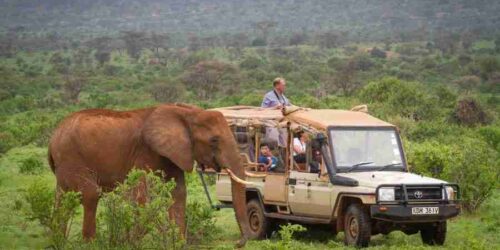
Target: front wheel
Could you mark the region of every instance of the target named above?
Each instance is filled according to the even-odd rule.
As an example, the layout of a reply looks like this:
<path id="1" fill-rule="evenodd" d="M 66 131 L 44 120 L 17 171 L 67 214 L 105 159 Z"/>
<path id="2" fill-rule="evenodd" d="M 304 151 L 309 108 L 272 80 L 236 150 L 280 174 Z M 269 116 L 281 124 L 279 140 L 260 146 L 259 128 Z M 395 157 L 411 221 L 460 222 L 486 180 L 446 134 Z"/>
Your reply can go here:
<path id="1" fill-rule="evenodd" d="M 370 218 L 367 212 L 362 207 L 360 204 L 351 204 L 347 209 L 344 218 L 344 242 L 346 245 L 358 247 L 367 247 L 369 243 L 371 236 L 371 225 Z"/>
<path id="2" fill-rule="evenodd" d="M 250 232 L 249 239 L 264 239 L 268 236 L 270 236 L 271 230 L 271 223 L 269 219 L 265 217 L 264 212 L 260 203 L 257 199 L 251 199 L 247 204 L 247 212 L 249 223 Z"/>
<path id="3" fill-rule="evenodd" d="M 446 237 L 447 229 L 447 225 L 446 221 L 442 221 L 444 222 L 439 222 L 433 225 L 431 225 L 420 230 L 421 237 L 424 244 L 429 245 L 443 245 L 445 241 Z"/>

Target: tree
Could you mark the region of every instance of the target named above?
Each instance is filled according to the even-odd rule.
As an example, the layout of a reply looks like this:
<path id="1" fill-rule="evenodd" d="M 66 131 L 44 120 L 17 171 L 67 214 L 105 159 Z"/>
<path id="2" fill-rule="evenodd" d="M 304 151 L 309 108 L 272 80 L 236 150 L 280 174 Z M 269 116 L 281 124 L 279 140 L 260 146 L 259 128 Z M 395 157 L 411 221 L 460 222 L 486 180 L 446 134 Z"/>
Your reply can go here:
<path id="1" fill-rule="evenodd" d="M 467 31 L 461 33 L 460 35 L 460 39 L 462 46 L 465 50 L 469 50 L 472 47 L 474 40 L 475 35 L 474 34 L 472 31 L 467 30 Z"/>
<path id="2" fill-rule="evenodd" d="M 233 65 L 218 61 L 213 60 L 209 61 L 202 61 L 191 67 L 183 76 L 183 82 L 196 93 L 197 97 L 204 100 L 210 100 L 221 90 L 229 94 L 236 90 L 239 85 L 240 79 L 239 70 L 235 67 Z"/>
<path id="3" fill-rule="evenodd" d="M 269 34 L 271 31 L 277 24 L 276 22 L 267 20 L 263 20 L 265 21 L 261 21 L 254 24 L 254 26 L 259 34 L 259 37 L 265 41 L 267 45 Z"/>
<path id="4" fill-rule="evenodd" d="M 57 72 L 58 73 L 66 75 L 69 73 L 71 62 L 70 58 L 63 56 L 64 55 L 60 52 L 56 52 L 50 57 L 49 62 L 52 66 L 53 70 Z"/>
<path id="5" fill-rule="evenodd" d="M 333 79 L 333 86 L 337 89 L 341 90 L 343 94 L 348 96 L 352 94 L 352 92 L 360 86 L 360 83 L 356 81 L 356 62 L 352 59 L 348 61 L 348 62 L 341 66 L 336 75 Z"/>
<path id="6" fill-rule="evenodd" d="M 181 83 L 176 83 L 169 81 L 159 81 L 154 83 L 150 89 L 150 92 L 154 99 L 159 102 L 165 103 L 178 102 L 183 101 L 186 94 L 185 86 Z"/>
<path id="7" fill-rule="evenodd" d="M 457 104 L 453 115 L 455 120 L 460 124 L 468 126 L 474 126 L 480 124 L 488 124 L 491 120 L 487 114 L 483 109 L 479 103 L 474 98 L 466 97 L 460 100 L 459 100 Z"/>
<path id="8" fill-rule="evenodd" d="M 105 51 L 98 51 L 94 54 L 95 58 L 101 66 L 110 61 L 110 53 Z"/>
<path id="9" fill-rule="evenodd" d="M 146 42 L 146 35 L 144 32 L 130 31 L 122 31 L 122 35 L 121 39 L 125 42 L 125 47 L 129 56 L 137 60 L 140 56 L 141 51 L 147 43 Z"/>
<path id="10" fill-rule="evenodd" d="M 150 36 L 150 40 L 149 44 L 152 48 L 152 51 L 154 51 L 155 55 L 158 60 L 160 59 L 160 52 L 159 54 L 160 49 L 162 49 L 166 50 L 169 48 L 170 36 L 167 34 L 161 34 L 154 32 L 152 32 Z"/>
<path id="11" fill-rule="evenodd" d="M 467 75 L 469 76 L 464 76 L 452 82 L 457 85 L 462 89 L 466 90 L 468 92 L 476 88 L 481 84 L 481 80 L 479 77 L 472 75 Z"/>
<path id="12" fill-rule="evenodd" d="M 343 43 L 341 39 L 341 37 L 339 33 L 329 31 L 321 34 L 318 34 L 315 39 L 317 44 L 322 48 L 326 48 L 328 49 L 335 48 L 339 46 Z"/>
<path id="13" fill-rule="evenodd" d="M 69 103 L 78 103 L 79 101 L 79 95 L 82 90 L 82 89 L 87 83 L 87 77 L 81 75 L 79 76 L 69 76 L 65 77 L 65 81 L 63 85 L 64 97 L 65 100 Z"/>
<path id="14" fill-rule="evenodd" d="M 307 35 L 303 32 L 299 32 L 301 33 L 293 33 L 289 40 L 289 45 L 294 46 L 296 46 L 305 43 L 306 39 L 307 41 Z"/>

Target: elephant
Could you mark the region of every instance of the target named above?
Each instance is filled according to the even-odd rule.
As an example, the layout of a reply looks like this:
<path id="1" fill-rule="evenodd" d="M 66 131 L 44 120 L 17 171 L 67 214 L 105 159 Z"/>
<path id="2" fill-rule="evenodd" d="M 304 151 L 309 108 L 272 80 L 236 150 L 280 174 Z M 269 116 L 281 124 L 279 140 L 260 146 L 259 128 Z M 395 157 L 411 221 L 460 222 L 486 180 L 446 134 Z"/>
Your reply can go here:
<path id="1" fill-rule="evenodd" d="M 214 167 L 219 173 L 223 168 L 230 174 L 233 205 L 241 236 L 236 246 L 245 246 L 249 230 L 247 215 L 245 185 L 245 171 L 233 136 L 226 120 L 220 112 L 207 110 L 185 104 L 163 104 L 153 107 L 127 111 L 117 111 L 106 109 L 91 109 L 75 112 L 63 119 L 54 131 L 49 143 L 48 160 L 52 171 L 55 175 L 58 193 L 72 191 L 81 192 L 81 202 L 84 208 L 82 233 L 85 240 L 91 240 L 96 235 L 96 210 L 101 193 L 113 190 L 117 184 L 123 182 L 129 171 L 135 168 L 151 171 L 162 171 L 165 181 L 174 179 L 177 185 L 172 192 L 174 202 L 168 211 L 169 217 L 174 220 L 185 237 L 185 226 L 186 189 L 184 173 L 192 171 L 195 161 L 200 165 Z"/>

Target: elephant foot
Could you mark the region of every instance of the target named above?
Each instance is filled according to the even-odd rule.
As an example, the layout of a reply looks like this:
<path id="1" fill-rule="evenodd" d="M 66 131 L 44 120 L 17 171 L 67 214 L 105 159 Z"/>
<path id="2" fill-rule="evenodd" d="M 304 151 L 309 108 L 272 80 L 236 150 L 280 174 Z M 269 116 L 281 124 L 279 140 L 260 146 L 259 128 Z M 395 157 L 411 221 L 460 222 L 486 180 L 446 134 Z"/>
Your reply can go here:
<path id="1" fill-rule="evenodd" d="M 245 245 L 247 241 L 247 238 L 246 237 L 242 237 L 236 244 L 235 247 L 238 248 L 243 248 Z"/>

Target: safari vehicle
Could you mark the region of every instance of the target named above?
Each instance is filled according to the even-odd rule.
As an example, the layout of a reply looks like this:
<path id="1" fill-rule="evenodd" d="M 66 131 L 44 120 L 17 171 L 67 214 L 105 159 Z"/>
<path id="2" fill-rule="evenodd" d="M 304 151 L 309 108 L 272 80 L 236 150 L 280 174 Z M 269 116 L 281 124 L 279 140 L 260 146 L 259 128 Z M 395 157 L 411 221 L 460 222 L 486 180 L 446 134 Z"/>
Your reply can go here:
<path id="1" fill-rule="evenodd" d="M 368 246 L 371 236 L 378 234 L 388 234 L 392 231 L 400 230 L 409 235 L 420 232 L 423 243 L 430 245 L 443 245 L 446 235 L 446 220 L 458 215 L 460 211 L 458 185 L 411 173 L 406 161 L 398 130 L 395 126 L 367 114 L 366 106 L 349 110 L 320 110 L 291 107 L 284 111 L 242 106 L 215 109 L 223 113 L 235 136 L 248 175 L 245 181 L 249 223 L 251 232 L 251 238 L 261 239 L 270 235 L 276 224 L 285 221 L 316 225 L 324 224 L 332 229 L 333 234 L 343 231 L 345 244 L 361 247 Z M 270 145 L 281 165 L 281 171 L 263 172 L 256 160 L 259 155 L 259 146 L 263 143 Z M 227 173 L 221 172 L 216 176 L 216 197 L 224 205 L 231 206 L 231 180 Z M 295 163 L 293 155 L 293 137 L 299 130 L 307 134 L 309 140 L 306 144 L 306 163 Z"/>

